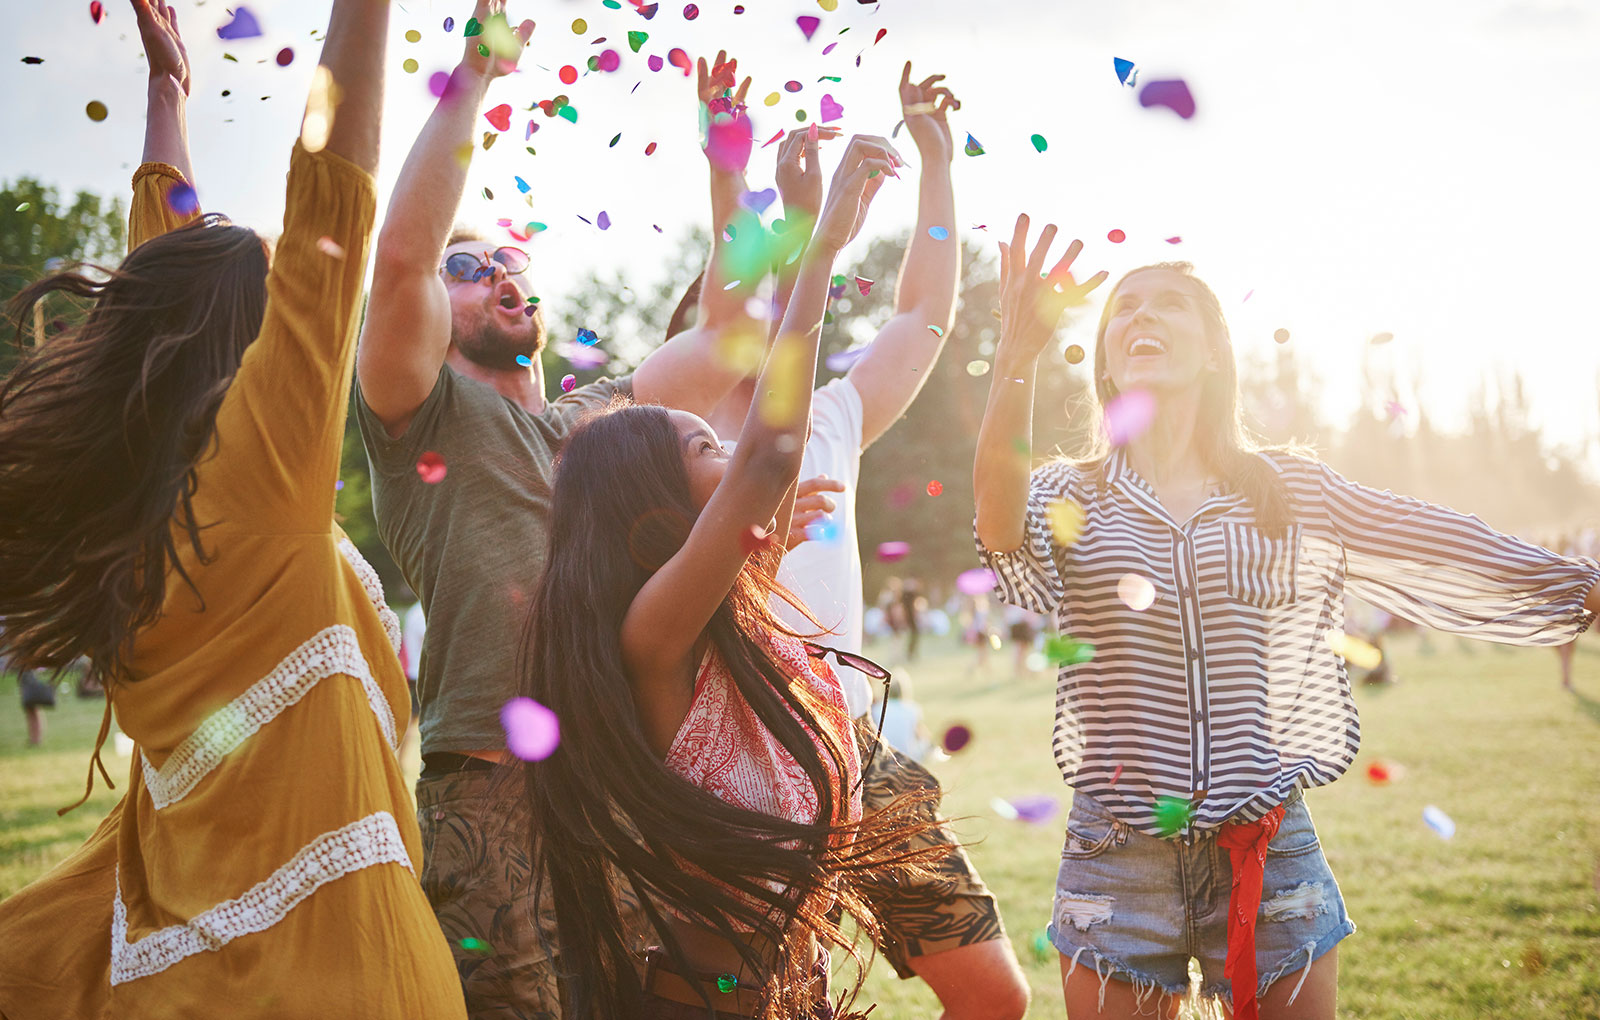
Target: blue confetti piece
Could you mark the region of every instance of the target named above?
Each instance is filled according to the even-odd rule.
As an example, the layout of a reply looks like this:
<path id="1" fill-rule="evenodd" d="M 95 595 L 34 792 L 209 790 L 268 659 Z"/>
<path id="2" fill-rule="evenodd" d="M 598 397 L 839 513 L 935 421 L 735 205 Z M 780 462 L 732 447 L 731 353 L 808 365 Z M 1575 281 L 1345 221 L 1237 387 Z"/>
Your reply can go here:
<path id="1" fill-rule="evenodd" d="M 929 227 L 928 232 L 929 236 L 936 240 L 946 240 L 949 236 L 949 230 L 945 227 L 936 225 Z"/>
<path id="2" fill-rule="evenodd" d="M 806 527 L 805 532 L 807 541 L 820 542 L 829 542 L 839 539 L 839 529 L 838 524 L 830 520 L 825 520 Z"/>
<path id="3" fill-rule="evenodd" d="M 531 367 L 532 361 L 528 356 L 519 354 L 515 358 L 516 363 L 520 366 L 525 367 Z"/>
<path id="4" fill-rule="evenodd" d="M 577 342 L 588 346 L 592 346 L 598 343 L 599 339 L 596 333 L 589 329 L 579 327 L 577 334 Z"/>
<path id="5" fill-rule="evenodd" d="M 514 180 L 520 192 L 525 194 L 530 192 L 531 186 L 519 176 L 515 176 Z"/>
<path id="6" fill-rule="evenodd" d="M 968 132 L 964 151 L 967 156 L 976 156 L 984 154 L 985 151 L 982 145 L 976 140 L 972 134 Z"/>
<path id="7" fill-rule="evenodd" d="M 1131 87 L 1136 84 L 1137 78 L 1134 62 L 1122 58 L 1113 57 L 1116 74 L 1121 84 Z"/>

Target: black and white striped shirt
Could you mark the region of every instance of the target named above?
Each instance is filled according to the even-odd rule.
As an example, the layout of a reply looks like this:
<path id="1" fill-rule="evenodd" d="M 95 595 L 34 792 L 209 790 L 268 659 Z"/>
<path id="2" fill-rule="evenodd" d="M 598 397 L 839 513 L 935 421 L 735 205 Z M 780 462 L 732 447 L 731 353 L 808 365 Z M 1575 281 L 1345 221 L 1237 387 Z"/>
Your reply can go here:
<path id="1" fill-rule="evenodd" d="M 1346 591 L 1390 613 L 1429 627 L 1507 643 L 1557 646 L 1583 631 L 1593 618 L 1581 604 L 1600 574 L 1596 561 L 1569 559 L 1494 531 L 1475 517 L 1352 483 L 1323 464 L 1282 453 L 1263 453 L 1286 484 L 1296 519 L 1283 539 L 1268 538 L 1242 494 L 1225 490 L 1210 497 L 1187 523 L 1175 522 L 1119 450 L 1098 470 L 1051 462 L 1032 474 L 1023 547 L 1001 554 L 979 547 L 1006 602 L 1053 616 L 1060 633 L 1095 646 L 1092 661 L 1060 668 L 1052 752 L 1067 784 L 1090 795 L 1135 829 L 1160 835 L 1153 808 L 1158 797 L 1197 798 L 1186 840 L 1234 818 L 1253 821 L 1298 788 L 1329 784 L 1346 771 L 1359 749 L 1359 721 L 1345 669 L 1328 638 L 1342 634 Z M 1067 498 L 1082 506 L 1086 519 L 1075 541 L 1066 547 L 1053 537 L 1049 507 Z M 1156 588 L 1154 604 L 1138 612 L 1118 596 L 1125 574 L 1139 574 Z"/>

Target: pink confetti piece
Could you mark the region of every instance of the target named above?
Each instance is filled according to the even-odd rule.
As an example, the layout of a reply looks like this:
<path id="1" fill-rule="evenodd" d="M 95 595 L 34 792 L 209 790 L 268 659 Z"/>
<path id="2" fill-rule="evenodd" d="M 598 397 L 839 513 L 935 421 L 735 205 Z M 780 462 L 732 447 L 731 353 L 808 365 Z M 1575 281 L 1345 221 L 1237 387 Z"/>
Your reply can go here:
<path id="1" fill-rule="evenodd" d="M 824 94 L 821 100 L 821 119 L 824 124 L 839 119 L 844 115 L 844 108 L 841 104 L 834 100 L 831 94 Z"/>
<path id="2" fill-rule="evenodd" d="M 1104 424 L 1113 447 L 1122 446 L 1143 434 L 1153 423 L 1156 411 L 1155 397 L 1145 389 L 1134 389 L 1118 395 L 1105 408 Z"/>
<path id="3" fill-rule="evenodd" d="M 435 485 L 443 481 L 447 473 L 447 466 L 443 457 L 433 451 L 427 451 L 420 456 L 416 464 L 417 473 L 423 482 L 430 485 Z"/>
<path id="4" fill-rule="evenodd" d="M 614 49 L 607 48 L 598 56 L 598 70 L 602 72 L 616 72 L 620 67 L 620 54 Z"/>
<path id="5" fill-rule="evenodd" d="M 902 541 L 889 541 L 878 544 L 877 553 L 878 562 L 889 563 L 896 562 L 905 558 L 911 552 L 909 543 Z"/>
<path id="6" fill-rule="evenodd" d="M 560 386 L 563 393 L 570 393 L 576 387 L 576 377 L 572 374 L 565 374 L 560 381 Z"/>
<path id="7" fill-rule="evenodd" d="M 507 749 L 518 758 L 527 761 L 539 761 L 549 757 L 558 747 L 560 740 L 559 721 L 553 711 L 530 698 L 518 697 L 506 702 L 501 711 L 501 722 L 506 735 Z"/>
<path id="8" fill-rule="evenodd" d="M 990 591 L 994 589 L 996 581 L 993 571 L 988 568 L 981 567 L 967 570 L 958 575 L 956 582 L 956 587 L 959 592 L 969 595 L 979 595 Z"/>
<path id="9" fill-rule="evenodd" d="M 685 77 L 689 76 L 692 70 L 692 62 L 684 49 L 680 48 L 673 48 L 669 53 L 667 59 L 668 63 L 681 69 Z"/>
<path id="10" fill-rule="evenodd" d="M 502 104 L 484 113 L 484 118 L 498 131 L 505 131 L 509 129 L 512 107 L 508 104 Z"/>
<path id="11" fill-rule="evenodd" d="M 662 57 L 658 55 L 652 54 L 647 59 L 647 65 L 652 72 L 660 72 L 664 66 L 664 61 Z"/>
<path id="12" fill-rule="evenodd" d="M 809 41 L 817 30 L 820 25 L 820 18 L 812 15 L 804 15 L 796 18 L 796 23 L 802 32 L 806 40 Z"/>
<path id="13" fill-rule="evenodd" d="M 941 740 L 941 744 L 947 753 L 959 752 L 971 742 L 972 734 L 970 728 L 964 725 L 958 724 L 949 727 L 945 732 Z"/>

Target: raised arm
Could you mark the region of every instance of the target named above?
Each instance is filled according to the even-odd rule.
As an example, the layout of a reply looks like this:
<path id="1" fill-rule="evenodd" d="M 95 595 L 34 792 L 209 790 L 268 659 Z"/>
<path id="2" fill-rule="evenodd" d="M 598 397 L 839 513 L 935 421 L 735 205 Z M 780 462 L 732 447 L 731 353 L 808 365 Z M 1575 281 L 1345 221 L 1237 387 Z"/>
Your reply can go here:
<path id="1" fill-rule="evenodd" d="M 898 160 L 884 138 L 854 138 L 835 177 L 816 230 L 802 259 L 794 296 L 786 312 L 778 338 L 757 382 L 757 395 L 725 476 L 696 522 L 682 549 L 646 582 L 630 607 L 622 626 L 623 655 L 636 682 L 645 688 L 677 682 L 701 632 L 731 587 L 750 553 L 752 528 L 764 533 L 795 483 L 801 465 L 820 333 L 834 261 L 840 249 L 855 236 L 875 192 Z"/>
<path id="2" fill-rule="evenodd" d="M 1107 277 L 1102 271 L 1081 286 L 1074 283 L 1069 268 L 1083 246 L 1076 239 L 1046 278 L 1041 278 L 1048 250 L 1058 228 L 1052 223 L 1044 228 L 1030 257 L 1025 255 L 1029 220 L 1025 213 L 1018 218 L 1010 245 L 1000 243 L 1000 291 L 1002 322 L 989 397 L 979 435 L 974 470 L 977 538 L 988 551 L 1006 552 L 1019 548 L 1024 541 L 1031 461 L 1031 431 L 1034 391 L 1039 357 L 1050 340 L 1067 305 L 1081 300 Z"/>
<path id="3" fill-rule="evenodd" d="M 905 254 L 897 283 L 895 314 L 881 329 L 864 355 L 850 368 L 849 377 L 863 399 L 862 448 L 868 447 L 903 415 L 924 384 L 952 326 L 960 276 L 961 248 L 955 234 L 955 208 L 950 166 L 954 149 L 946 113 L 961 106 L 949 89 L 937 85 L 944 75 L 932 75 L 916 85 L 910 81 L 911 63 L 906 62 L 899 89 L 905 123 L 919 150 L 921 167 L 917 223 Z M 941 226 L 948 232 L 944 240 L 935 239 L 928 231 Z"/>
<path id="4" fill-rule="evenodd" d="M 358 371 L 363 399 L 392 435 L 401 435 L 434 386 L 449 349 L 451 334 L 450 300 L 439 268 L 466 182 L 468 161 L 461 156 L 474 150 L 475 122 L 490 82 L 512 70 L 535 25 L 526 20 L 512 33 L 504 22 L 504 0 L 478 0 L 473 17 L 490 29 L 466 39 L 465 53 L 402 166 L 376 246 L 370 298 L 359 350 Z"/>
<path id="5" fill-rule="evenodd" d="M 141 167 L 136 173 L 129 215 L 128 247 L 130 251 L 146 241 L 184 225 L 199 215 L 198 203 L 173 202 L 171 190 L 182 185 L 193 186 L 194 177 L 190 161 L 186 125 L 186 104 L 190 89 L 190 65 L 178 27 L 175 10 L 168 5 L 145 0 L 132 0 L 132 7 L 148 63 L 147 116 Z"/>
<path id="6" fill-rule="evenodd" d="M 743 375 L 735 360 L 719 355 L 718 348 L 742 333 L 758 338 L 762 325 L 748 314 L 747 303 L 765 276 L 765 264 L 740 256 L 759 247 L 760 220 L 741 206 L 739 199 L 747 191 L 745 172 L 753 135 L 744 100 L 751 80 L 747 77 L 735 90 L 738 63 L 720 52 L 714 64 L 699 59 L 697 97 L 704 130 L 703 147 L 709 166 L 712 247 L 697 299 L 695 324 L 650 354 L 633 374 L 634 399 L 683 409 L 706 418 Z"/>

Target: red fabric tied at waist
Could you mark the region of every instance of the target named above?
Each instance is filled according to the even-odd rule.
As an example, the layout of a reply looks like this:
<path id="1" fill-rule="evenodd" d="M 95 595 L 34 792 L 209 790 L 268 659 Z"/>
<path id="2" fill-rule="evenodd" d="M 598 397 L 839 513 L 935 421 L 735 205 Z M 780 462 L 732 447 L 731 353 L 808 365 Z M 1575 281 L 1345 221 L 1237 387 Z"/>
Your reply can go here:
<path id="1" fill-rule="evenodd" d="M 1256 996 L 1257 974 L 1255 946 L 1256 924 L 1261 902 L 1265 861 L 1268 845 L 1279 829 L 1285 812 L 1281 803 L 1257 821 L 1246 823 L 1227 822 L 1219 829 L 1217 844 L 1228 851 L 1232 868 L 1232 879 L 1227 930 L 1227 950 L 1224 972 L 1232 987 L 1234 1020 L 1258 1020 L 1259 1014 Z"/>

